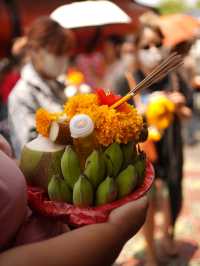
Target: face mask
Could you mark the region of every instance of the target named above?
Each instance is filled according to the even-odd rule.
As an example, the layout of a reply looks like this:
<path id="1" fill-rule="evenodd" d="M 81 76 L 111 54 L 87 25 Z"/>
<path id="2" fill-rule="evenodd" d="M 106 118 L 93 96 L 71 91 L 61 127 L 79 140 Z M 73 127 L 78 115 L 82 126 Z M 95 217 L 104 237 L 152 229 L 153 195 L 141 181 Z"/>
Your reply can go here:
<path id="1" fill-rule="evenodd" d="M 149 69 L 151 69 L 158 65 L 163 58 L 163 55 L 162 50 L 154 47 L 149 48 L 151 49 L 143 49 L 139 50 L 138 55 L 139 62 L 145 67 Z"/>
<path id="2" fill-rule="evenodd" d="M 68 65 L 67 60 L 65 56 L 56 56 L 43 49 L 40 52 L 41 58 L 40 56 L 41 67 L 47 76 L 54 78 L 56 78 L 62 74 L 66 72 L 67 66 Z"/>
<path id="3" fill-rule="evenodd" d="M 136 60 L 135 59 L 135 55 L 133 54 L 127 54 L 129 53 L 122 55 L 122 61 L 126 67 L 128 67 L 134 65 Z"/>

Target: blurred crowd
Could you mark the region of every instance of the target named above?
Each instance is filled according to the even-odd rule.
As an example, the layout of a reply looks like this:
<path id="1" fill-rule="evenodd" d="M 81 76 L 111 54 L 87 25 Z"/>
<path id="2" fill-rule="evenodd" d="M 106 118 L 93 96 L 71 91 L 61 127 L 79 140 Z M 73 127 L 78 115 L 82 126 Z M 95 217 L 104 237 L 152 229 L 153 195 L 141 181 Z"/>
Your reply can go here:
<path id="1" fill-rule="evenodd" d="M 183 141 L 188 145 L 193 145 L 197 142 L 196 131 L 196 124 L 200 111 L 200 34 L 197 33 L 195 37 L 170 47 L 163 44 L 164 35 L 156 19 L 143 15 L 140 26 L 138 30 L 126 36 L 118 35 L 111 35 L 101 41 L 101 49 L 97 49 L 95 41 L 84 53 L 78 54 L 74 53 L 74 47 L 78 46 L 72 32 L 63 28 L 56 22 L 47 17 L 41 17 L 34 22 L 24 36 L 15 40 L 12 47 L 11 56 L 0 61 L 0 132 L 8 141 L 11 145 L 14 155 L 19 159 L 20 152 L 24 144 L 36 136 L 34 118 L 36 110 L 41 107 L 53 112 L 57 112 L 67 99 L 76 94 L 93 92 L 98 88 L 104 88 L 107 93 L 111 92 L 122 95 L 127 94 L 131 88 L 141 81 L 164 59 L 172 52 L 177 52 L 183 56 L 184 64 L 178 70 L 173 72 L 154 85 L 138 93 L 131 101 L 145 117 L 145 109 L 149 98 L 153 95 L 166 96 L 175 106 L 173 122 L 161 129 L 159 140 L 151 139 L 142 145 L 148 156 L 155 166 L 156 178 L 155 186 L 150 193 L 150 206 L 144 230 L 144 234 L 147 244 L 148 265 L 157 265 L 157 257 L 154 242 L 154 216 L 158 202 L 162 207 L 165 224 L 163 228 L 163 248 L 169 256 L 177 254 L 174 238 L 174 231 L 176 220 L 180 212 L 182 204 L 183 149 Z M 132 83 L 128 82 L 127 75 L 131 75 Z"/>

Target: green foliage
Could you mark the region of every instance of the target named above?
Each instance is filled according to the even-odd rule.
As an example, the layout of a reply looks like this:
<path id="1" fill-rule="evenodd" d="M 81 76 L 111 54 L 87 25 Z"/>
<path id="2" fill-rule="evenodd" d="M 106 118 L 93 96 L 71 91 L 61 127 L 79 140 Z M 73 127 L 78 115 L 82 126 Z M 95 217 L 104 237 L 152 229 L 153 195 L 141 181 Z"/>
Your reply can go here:
<path id="1" fill-rule="evenodd" d="M 196 4 L 196 7 L 199 8 L 200 8 L 200 0 L 198 0 Z"/>
<path id="2" fill-rule="evenodd" d="M 159 10 L 161 14 L 167 14 L 178 13 L 185 12 L 188 8 L 187 3 L 186 5 L 185 1 L 181 0 L 163 0 L 159 7 Z"/>

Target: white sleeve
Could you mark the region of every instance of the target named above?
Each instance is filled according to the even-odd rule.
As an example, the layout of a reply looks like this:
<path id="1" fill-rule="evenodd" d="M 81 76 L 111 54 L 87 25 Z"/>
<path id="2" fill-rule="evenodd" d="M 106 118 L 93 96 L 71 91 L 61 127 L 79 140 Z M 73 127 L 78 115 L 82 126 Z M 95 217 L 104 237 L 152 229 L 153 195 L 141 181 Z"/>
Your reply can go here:
<path id="1" fill-rule="evenodd" d="M 21 93 L 19 93 L 19 89 L 10 94 L 8 108 L 9 121 L 11 140 L 15 153 L 16 157 L 18 158 L 23 147 L 26 142 L 27 142 L 34 137 L 33 135 L 35 131 L 35 113 L 37 109 L 32 99 L 31 94 L 25 92 L 25 90 L 21 90 Z M 27 85 L 26 89 L 27 91 L 31 89 Z"/>

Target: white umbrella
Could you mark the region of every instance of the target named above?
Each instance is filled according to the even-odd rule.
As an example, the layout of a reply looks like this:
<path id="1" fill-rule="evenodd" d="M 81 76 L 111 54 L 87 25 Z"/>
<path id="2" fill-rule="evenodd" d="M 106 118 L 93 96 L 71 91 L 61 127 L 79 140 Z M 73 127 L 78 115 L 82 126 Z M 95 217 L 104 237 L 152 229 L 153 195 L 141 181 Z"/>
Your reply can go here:
<path id="1" fill-rule="evenodd" d="M 158 7 L 162 2 L 162 0 L 135 0 L 136 3 L 147 6 L 152 7 Z"/>
<path id="2" fill-rule="evenodd" d="M 115 4 L 109 1 L 84 1 L 82 2 L 76 2 L 69 4 L 64 5 L 59 7 L 52 12 L 50 16 L 53 20 L 57 21 L 60 25 L 66 28 L 76 28 L 93 26 L 97 26 L 109 24 L 122 23 L 130 23 L 131 19 L 126 13 Z"/>

